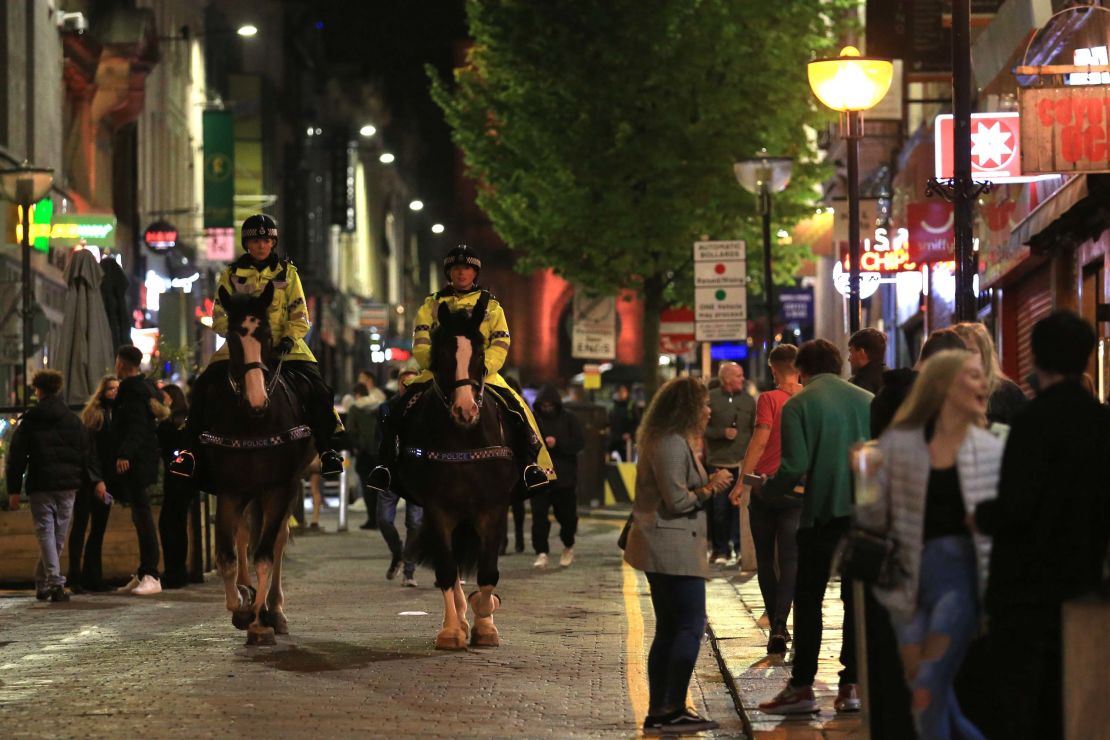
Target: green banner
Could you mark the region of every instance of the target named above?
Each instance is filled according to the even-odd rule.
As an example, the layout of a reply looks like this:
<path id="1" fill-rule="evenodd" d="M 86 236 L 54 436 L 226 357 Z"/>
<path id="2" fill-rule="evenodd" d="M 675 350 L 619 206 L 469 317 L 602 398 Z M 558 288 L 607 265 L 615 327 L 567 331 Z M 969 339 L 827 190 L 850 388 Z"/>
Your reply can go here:
<path id="1" fill-rule="evenodd" d="M 203 118 L 204 159 L 204 228 L 234 227 L 234 126 L 231 111 L 204 111 Z"/>

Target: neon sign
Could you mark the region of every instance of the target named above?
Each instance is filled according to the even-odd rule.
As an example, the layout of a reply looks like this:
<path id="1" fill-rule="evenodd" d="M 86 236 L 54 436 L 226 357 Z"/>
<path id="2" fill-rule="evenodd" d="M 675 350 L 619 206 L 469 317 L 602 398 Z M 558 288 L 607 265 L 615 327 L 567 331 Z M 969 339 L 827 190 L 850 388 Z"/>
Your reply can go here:
<path id="1" fill-rule="evenodd" d="M 53 224 L 47 223 L 39 223 L 36 218 L 31 225 L 30 239 L 34 241 L 46 239 L 54 246 L 75 246 L 82 240 L 101 243 L 114 239 L 113 233 L 116 227 L 116 220 L 114 216 L 100 215 L 62 215 L 56 217 Z M 23 234 L 22 224 L 16 224 L 15 232 L 16 242 L 21 242 Z"/>
<path id="2" fill-rule="evenodd" d="M 860 260 L 860 271 L 864 273 L 891 273 L 916 271 L 919 267 L 910 257 L 908 248 L 909 232 L 906 228 L 898 228 L 891 239 L 888 229 L 880 227 L 874 230 L 874 240 L 863 238 Z M 841 269 L 846 272 L 850 271 L 850 261 L 846 249 L 841 249 Z"/>

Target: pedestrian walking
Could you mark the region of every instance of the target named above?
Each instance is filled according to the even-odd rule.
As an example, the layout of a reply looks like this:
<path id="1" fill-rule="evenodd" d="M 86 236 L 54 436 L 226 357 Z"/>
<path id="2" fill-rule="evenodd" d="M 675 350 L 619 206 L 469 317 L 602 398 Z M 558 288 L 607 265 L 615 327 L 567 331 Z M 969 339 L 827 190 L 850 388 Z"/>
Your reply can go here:
<path id="1" fill-rule="evenodd" d="M 21 491 L 27 490 L 40 556 L 35 571 L 36 598 L 53 602 L 69 601 L 69 597 L 65 590 L 66 577 L 61 573 L 60 560 L 69 526 L 77 489 L 85 484 L 94 485 L 97 496 L 106 497 L 106 490 L 86 430 L 77 415 L 67 408 L 61 396 L 63 377 L 58 371 L 40 370 L 32 378 L 32 388 L 38 403 L 23 414 L 11 440 L 6 463 L 6 483 L 9 496 L 9 510 L 18 509 Z"/>
<path id="2" fill-rule="evenodd" d="M 629 451 L 635 441 L 637 430 L 640 423 L 641 409 L 631 397 L 630 389 L 626 384 L 619 385 L 612 398 L 613 404 L 609 412 L 608 422 L 609 426 L 609 452 L 617 454 L 620 460 L 627 462 L 631 462 Z"/>
<path id="3" fill-rule="evenodd" d="M 120 384 L 110 426 L 110 445 L 115 462 L 109 479 L 115 499 L 131 508 L 131 519 L 136 531 L 139 551 L 139 564 L 130 581 L 117 591 L 139 595 L 154 595 L 162 591 L 159 575 L 159 544 L 151 507 L 150 488 L 157 480 L 159 463 L 157 434 L 154 404 L 160 404 L 155 388 L 141 373 L 142 351 L 131 345 L 124 345 L 117 351 L 115 368 Z"/>
<path id="4" fill-rule="evenodd" d="M 366 396 L 370 399 L 369 401 L 375 408 L 381 403 L 387 400 L 386 394 L 382 389 L 378 388 L 372 371 L 368 369 L 364 369 L 359 372 L 356 386 L 361 383 L 367 390 Z M 348 412 L 356 397 L 353 388 L 351 392 L 344 395 L 339 404 L 340 408 L 344 413 Z"/>
<path id="5" fill-rule="evenodd" d="M 711 575 L 705 557 L 707 544 L 705 507 L 715 493 L 728 490 L 733 477 L 725 468 L 708 475 L 694 451 L 700 442 L 711 416 L 707 390 L 696 378 L 680 377 L 663 384 L 650 404 L 640 426 L 635 499 L 624 561 L 647 574 L 656 627 L 648 659 L 649 704 L 643 727 L 644 733 L 694 732 L 717 728 L 717 723 L 694 714 L 686 708 L 686 695 L 706 626 L 705 580 Z"/>
<path id="6" fill-rule="evenodd" d="M 781 415 L 784 404 L 803 389 L 794 363 L 799 349 L 792 344 L 782 344 L 771 350 L 768 362 L 776 387 L 760 395 L 756 404 L 755 428 L 743 462 L 742 472 L 730 494 L 730 501 L 737 507 L 747 502 L 756 557 L 758 582 L 771 629 L 767 649 L 768 654 L 779 655 L 785 654 L 790 637 L 787 622 L 793 600 L 798 563 L 796 537 L 802 510 L 802 490 L 799 486 L 784 496 L 767 495 L 763 488 L 763 481 L 777 472 L 781 459 Z"/>
<path id="7" fill-rule="evenodd" d="M 391 561 L 386 574 L 387 580 L 392 580 L 403 570 L 402 586 L 416 588 L 414 550 L 423 518 L 423 508 L 410 500 L 405 502 L 405 536 L 403 544 L 395 525 L 399 496 L 391 490 L 376 492 L 376 516 L 378 528 L 386 542 L 391 554 Z M 419 375 L 419 367 L 407 366 L 400 369 L 397 379 L 398 387 L 403 389 L 409 380 Z M 388 404 L 380 404 L 377 409 L 379 416 L 388 410 Z"/>
<path id="8" fill-rule="evenodd" d="M 1080 380 L 1097 341 L 1091 325 L 1071 312 L 1058 311 L 1035 324 L 1030 340 L 1039 390 L 1035 398 L 1013 418 L 1003 457 L 998 498 L 979 505 L 975 517 L 976 528 L 994 539 L 985 601 L 989 622 L 989 651 L 996 706 L 1005 706 L 1005 711 L 995 713 L 991 737 L 1014 739 L 1063 737 L 1061 609 L 1065 602 L 1099 590 L 1102 585 L 1110 531 L 1110 496 L 1106 484 L 1105 461 L 1110 459 L 1110 411 L 1087 392 Z"/>
<path id="9" fill-rule="evenodd" d="M 840 351 L 827 340 L 817 339 L 802 344 L 794 361 L 804 388 L 784 404 L 781 423 L 782 453 L 778 472 L 764 483 L 764 491 L 771 496 L 787 496 L 804 480 L 803 506 L 797 535 L 798 567 L 794 603 L 794 660 L 791 679 L 776 697 L 759 705 L 762 712 L 774 714 L 810 713 L 818 710 L 813 690 L 822 638 L 822 604 L 830 574 L 834 552 L 849 526 L 852 503 L 849 451 L 853 445 L 869 438 L 869 410 L 872 394 L 839 377 L 842 363 Z M 834 704 L 836 712 L 860 710 L 856 668 L 853 602 L 850 585 L 842 581 L 841 596 L 844 606 L 839 692 Z"/>
<path id="10" fill-rule="evenodd" d="M 187 479 L 170 474 L 169 466 L 186 444 L 185 424 L 188 413 L 188 404 L 183 390 L 175 384 L 167 384 L 161 388 L 162 402 L 169 412 L 157 425 L 157 435 L 163 467 L 163 498 L 158 524 L 163 556 L 162 589 L 176 589 L 185 587 L 189 580 L 187 563 L 188 549 L 188 519 L 197 495 L 196 489 Z"/>
<path id="11" fill-rule="evenodd" d="M 850 379 L 851 383 L 874 394 L 881 388 L 884 374 L 887 370 L 884 360 L 887 344 L 887 338 L 883 332 L 873 328 L 866 328 L 858 331 L 850 337 L 848 345 L 848 361 L 853 374 Z"/>
<path id="12" fill-rule="evenodd" d="M 351 450 L 355 458 L 355 470 L 361 484 L 368 480 L 369 474 L 377 464 L 377 455 L 380 441 L 378 409 L 385 397 L 381 390 L 374 388 L 373 392 L 361 381 L 353 389 L 353 400 L 348 408 L 345 425 Z M 377 528 L 377 498 L 374 490 L 362 485 L 363 497 L 366 505 L 367 519 L 359 528 L 368 530 Z"/>
<path id="13" fill-rule="evenodd" d="M 577 505 L 577 458 L 586 445 L 581 423 L 573 414 L 564 408 L 558 391 L 553 385 L 545 385 L 538 391 L 534 406 L 535 416 L 554 464 L 557 478 L 547 490 L 541 490 L 531 499 L 533 548 L 537 554 L 534 567 L 547 568 L 550 549 L 548 541 L 551 527 L 549 512 L 553 507 L 555 517 L 560 526 L 559 536 L 564 548 L 560 556 L 560 567 L 568 567 L 573 563 L 575 539 L 578 524 Z"/>
<path id="14" fill-rule="evenodd" d="M 68 541 L 68 584 L 73 593 L 106 591 L 110 588 L 103 582 L 102 559 L 102 547 L 112 505 L 110 495 L 102 498 L 91 484 L 85 483 L 77 491 Z M 118 393 L 119 381 L 114 375 L 105 375 L 79 415 L 88 433 L 91 450 L 97 461 L 101 477 L 115 465 L 109 438 L 111 412 Z"/>
<path id="15" fill-rule="evenodd" d="M 985 429 L 989 384 L 979 354 L 961 349 L 943 351 L 926 360 L 910 394 L 879 443 L 883 464 L 877 502 L 856 507 L 856 520 L 867 530 L 882 532 L 894 543 L 900 577 L 892 586 L 873 588 L 874 596 L 888 611 L 897 635 L 905 677 L 911 692 L 912 710 L 918 736 L 927 740 L 953 736 L 976 739 L 985 735 L 962 713 L 953 687 L 958 670 L 980 626 L 980 584 L 985 584 L 990 550 L 989 538 L 970 532 L 967 521 L 979 503 L 997 497 L 1003 442 Z"/>
<path id="16" fill-rule="evenodd" d="M 719 469 L 728 470 L 734 480 L 740 480 L 740 470 L 755 426 L 756 402 L 745 390 L 745 380 L 743 368 L 735 362 L 722 362 L 718 369 L 718 385 L 708 391 L 711 414 L 704 438 L 707 470 L 710 474 Z M 709 534 L 711 541 L 711 561 L 719 565 L 737 562 L 741 553 L 740 541 L 739 510 L 731 505 L 727 489 L 715 495 L 710 505 Z"/>
<path id="17" fill-rule="evenodd" d="M 872 401 L 870 413 L 872 438 L 878 438 L 887 429 L 902 403 L 908 396 L 922 364 L 933 355 L 944 350 L 965 349 L 966 345 L 962 337 L 951 328 L 942 328 L 932 332 L 922 346 L 918 360 L 914 368 L 901 368 L 885 371 L 882 376 L 882 384 Z"/>
<path id="18" fill-rule="evenodd" d="M 1021 387 L 1002 372 L 998 356 L 989 331 L 981 322 L 962 322 L 952 327 L 963 339 L 968 349 L 979 354 L 988 377 L 990 396 L 988 404 L 987 418 L 990 423 L 1011 424 L 1014 417 L 1029 401 Z"/>

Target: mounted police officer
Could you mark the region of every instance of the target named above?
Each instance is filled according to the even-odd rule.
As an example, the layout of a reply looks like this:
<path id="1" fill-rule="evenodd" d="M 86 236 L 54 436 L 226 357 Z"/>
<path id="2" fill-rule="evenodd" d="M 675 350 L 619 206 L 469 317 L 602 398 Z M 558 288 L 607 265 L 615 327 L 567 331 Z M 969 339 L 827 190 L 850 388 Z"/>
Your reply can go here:
<path id="1" fill-rule="evenodd" d="M 245 253 L 222 271 L 217 284 L 230 294 L 239 293 L 260 294 L 269 282 L 275 289 L 268 314 L 276 354 L 283 357 L 282 374 L 292 385 L 305 410 L 321 460 L 323 476 L 336 476 L 342 471 L 342 458 L 330 445 L 339 425 L 333 405 L 333 394 L 321 375 L 315 357 L 303 340 L 311 326 L 301 282 L 296 267 L 286 258 L 279 257 L 275 250 L 278 240 L 278 226 L 273 218 L 265 214 L 249 216 L 242 224 L 241 243 Z M 193 399 L 186 425 L 187 450 L 182 450 L 171 464 L 170 472 L 185 477 L 193 477 L 196 471 L 195 451 L 200 433 L 207 429 L 207 408 L 211 389 L 215 384 L 227 382 L 229 348 L 226 342 L 212 357 L 208 366 L 194 384 Z M 228 331 L 228 316 L 218 300 L 218 288 L 213 313 L 213 330 L 223 338 Z"/>
<path id="2" fill-rule="evenodd" d="M 409 381 L 404 391 L 382 409 L 383 435 L 380 456 L 381 464 L 372 471 L 366 483 L 367 487 L 380 492 L 387 491 L 391 483 L 390 468 L 395 461 L 399 423 L 396 418 L 414 389 L 433 380 L 429 367 L 431 362 L 431 335 L 437 324 L 439 304 L 446 304 L 450 311 L 472 310 L 484 294 L 489 300 L 480 330 L 484 338 L 485 385 L 508 407 L 507 419 L 514 428 L 514 454 L 522 466 L 523 486 L 530 491 L 545 485 L 555 477 L 552 463 L 530 409 L 499 373 L 506 359 L 510 345 L 510 333 L 503 309 L 498 301 L 476 283 L 481 269 L 481 260 L 473 249 L 464 244 L 453 248 L 444 259 L 443 268 L 449 284 L 441 290 L 427 297 L 416 315 L 413 333 L 413 353 L 423 372 Z"/>

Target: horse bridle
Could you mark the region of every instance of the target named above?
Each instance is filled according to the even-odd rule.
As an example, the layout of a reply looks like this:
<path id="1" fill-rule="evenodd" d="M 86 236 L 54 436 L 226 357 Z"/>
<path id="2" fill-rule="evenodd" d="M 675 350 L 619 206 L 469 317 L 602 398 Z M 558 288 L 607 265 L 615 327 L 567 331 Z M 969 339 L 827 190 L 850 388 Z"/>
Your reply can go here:
<path id="1" fill-rule="evenodd" d="M 269 406 L 270 400 L 281 376 L 281 369 L 286 355 L 282 354 L 279 359 L 278 365 L 272 372 L 269 382 L 265 385 L 266 401 L 262 410 L 256 413 L 263 413 Z M 242 404 L 244 399 L 241 388 L 229 366 L 227 375 L 229 384 L 233 392 Z M 267 367 L 263 362 L 252 362 L 244 364 L 241 376 L 245 378 L 246 373 L 253 369 L 261 370 L 265 378 Z"/>
<path id="2" fill-rule="evenodd" d="M 479 408 L 483 408 L 485 383 L 484 378 L 481 380 L 476 380 L 468 378 L 453 381 L 446 389 L 442 389 L 433 375 L 432 383 L 437 395 L 444 404 L 447 409 L 451 408 L 452 402 L 448 394 L 458 388 L 469 385 L 476 389 L 476 398 L 475 403 Z"/>

